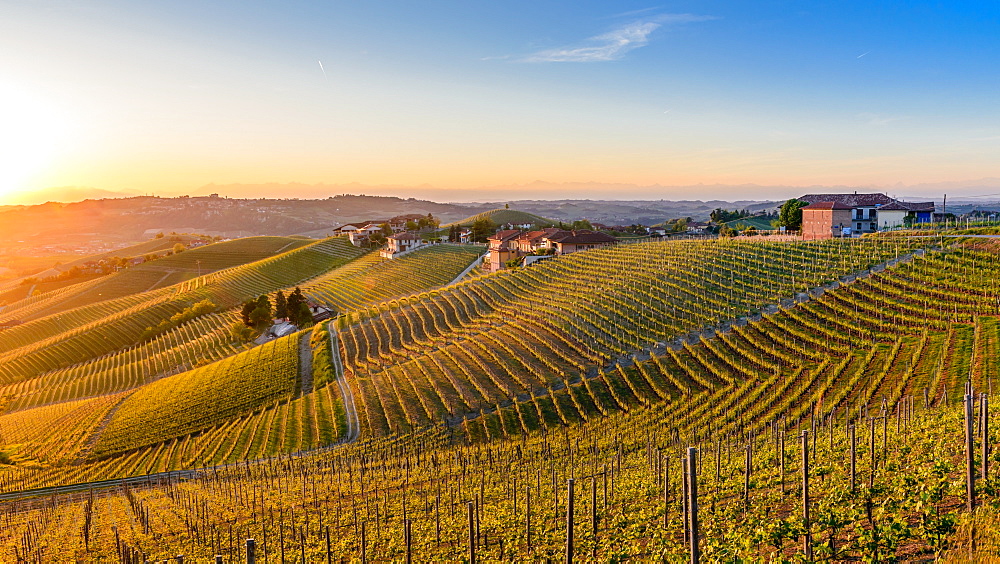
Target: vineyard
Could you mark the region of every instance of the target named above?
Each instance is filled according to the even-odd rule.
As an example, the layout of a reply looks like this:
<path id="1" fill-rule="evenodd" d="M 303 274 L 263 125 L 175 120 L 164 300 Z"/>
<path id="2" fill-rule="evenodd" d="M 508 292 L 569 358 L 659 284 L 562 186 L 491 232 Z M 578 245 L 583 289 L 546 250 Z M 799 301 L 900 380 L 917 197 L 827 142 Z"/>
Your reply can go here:
<path id="1" fill-rule="evenodd" d="M 259 457 L 314 448 L 334 442 L 343 430 L 336 422 L 340 393 L 328 388 L 329 376 L 314 378 L 313 389 L 301 390 L 297 338 L 285 338 L 254 349 L 233 341 L 228 329 L 239 317 L 232 310 L 195 318 L 149 341 L 4 386 L 0 394 L 6 401 L 6 415 L 0 416 L 0 436 L 9 423 L 20 428 L 26 420 L 44 429 L 47 421 L 59 422 L 70 405 L 105 406 L 90 425 L 79 428 L 87 441 L 60 449 L 60 434 L 27 434 L 23 440 L 4 437 L 4 450 L 22 463 L 42 464 L 48 477 L 60 481 L 109 472 L 119 475 Z M 314 276 L 303 287 L 307 295 L 318 303 L 345 309 L 446 285 L 482 252 L 474 247 L 440 245 L 390 262 L 367 254 Z M 297 280 L 317 269 L 314 258 L 287 265 L 290 260 L 278 255 L 256 271 L 241 267 L 230 273 L 221 272 L 211 281 L 134 296 L 140 314 L 152 300 L 182 296 L 188 301 L 207 296 L 224 304 L 228 296 L 254 295 L 253 287 L 269 290 L 279 283 L 259 281 L 248 289 L 239 285 L 261 279 Z M 107 458 L 125 450 L 130 454 L 93 466 L 64 468 L 65 463 Z M 99 305 L 104 316 L 126 317 L 119 301 Z M 47 340 L 35 347 L 51 359 Z M 334 250 L 341 249 L 341 241 L 332 240 Z M 86 335 L 96 342 L 101 335 Z M 72 413 L 85 413 L 82 406 Z"/>
<path id="2" fill-rule="evenodd" d="M 557 222 L 531 213 L 503 208 L 499 208 L 471 216 L 464 219 L 446 224 L 442 226 L 446 228 L 455 225 L 466 227 L 470 226 L 478 220 L 487 219 L 495 225 L 552 225 Z"/>
<path id="3" fill-rule="evenodd" d="M 474 247 L 440 246 L 387 262 L 366 254 L 300 283 L 305 294 L 344 313 L 337 321 L 251 350 L 225 352 L 203 367 L 144 381 L 144 361 L 168 371 L 179 348 L 198 340 L 168 332 L 158 350 L 137 347 L 99 358 L 89 371 L 71 365 L 7 385 L 0 434 L 18 464 L 0 473 L 3 491 L 190 469 L 201 470 L 8 503 L 2 507 L 4 557 L 31 561 L 212 559 L 241 563 L 252 550 L 258 561 L 318 561 L 332 556 L 377 561 L 526 561 L 568 558 L 584 561 L 685 560 L 696 546 L 703 561 L 877 561 L 1000 556 L 998 485 L 988 398 L 1000 371 L 1000 264 L 993 244 L 882 237 L 805 243 L 728 240 L 637 243 L 588 252 L 448 284 L 478 255 Z M 221 297 L 227 278 L 220 276 L 176 287 L 174 293 Z M 342 384 L 356 407 L 361 441 L 321 450 L 347 436 L 349 421 Z M 223 328 L 229 313 L 197 321 Z"/>
<path id="4" fill-rule="evenodd" d="M 1 536 L 6 558 L 49 562 L 107 559 L 163 561 L 183 554 L 186 561 L 208 561 L 220 554 L 225 562 L 244 562 L 249 538 L 256 561 L 321 561 L 329 556 L 375 561 L 509 561 L 563 559 L 568 551 L 581 561 L 682 560 L 689 551 L 693 514 L 701 558 L 707 561 L 804 560 L 808 561 L 909 559 L 969 550 L 968 541 L 977 533 L 977 555 L 997 554 L 995 531 L 974 532 L 967 513 L 963 421 L 958 407 L 925 407 L 910 396 L 895 405 L 803 421 L 801 425 L 782 422 L 759 433 L 718 431 L 709 423 L 698 434 L 681 433 L 675 423 L 691 402 L 711 403 L 701 394 L 663 409 L 644 408 L 542 434 L 466 446 L 440 430 L 347 446 L 332 452 L 211 469 L 185 479 L 158 478 L 146 484 L 125 485 L 109 492 L 82 492 L 6 505 Z M 996 477 L 976 483 L 977 516 L 997 515 Z M 970 423 L 977 450 L 983 436 L 996 440 L 978 411 Z"/>

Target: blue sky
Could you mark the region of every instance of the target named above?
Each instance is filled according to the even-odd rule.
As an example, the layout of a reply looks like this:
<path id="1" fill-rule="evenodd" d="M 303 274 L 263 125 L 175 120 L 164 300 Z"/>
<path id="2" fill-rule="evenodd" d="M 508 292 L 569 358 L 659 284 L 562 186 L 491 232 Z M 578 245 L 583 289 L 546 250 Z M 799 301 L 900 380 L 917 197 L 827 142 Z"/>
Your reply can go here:
<path id="1" fill-rule="evenodd" d="M 456 193 L 455 199 L 475 199 L 475 188 L 545 181 L 652 185 L 727 184 L 871 186 L 999 177 L 1000 135 L 1000 29 L 997 3 L 913 2 L 431 2 L 144 2 L 9 0 L 0 5 L 0 119 L 11 125 L 3 132 L 0 194 L 64 185 L 183 194 L 205 184 L 284 182 L 417 186 L 427 184 Z M 685 197 L 658 189 L 650 197 Z"/>

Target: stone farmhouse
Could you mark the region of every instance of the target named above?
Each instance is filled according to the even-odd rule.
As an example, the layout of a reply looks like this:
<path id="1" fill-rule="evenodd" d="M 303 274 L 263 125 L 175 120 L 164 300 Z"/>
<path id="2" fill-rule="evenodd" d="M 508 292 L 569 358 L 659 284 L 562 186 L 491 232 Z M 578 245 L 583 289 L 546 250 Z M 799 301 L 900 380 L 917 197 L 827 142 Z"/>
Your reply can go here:
<path id="1" fill-rule="evenodd" d="M 910 203 L 897 200 L 880 193 L 868 194 L 810 194 L 797 198 L 810 204 L 802 208 L 802 237 L 806 240 L 825 239 L 835 237 L 852 236 L 900 227 L 909 222 L 919 223 L 932 221 L 935 207 L 933 202 Z"/>

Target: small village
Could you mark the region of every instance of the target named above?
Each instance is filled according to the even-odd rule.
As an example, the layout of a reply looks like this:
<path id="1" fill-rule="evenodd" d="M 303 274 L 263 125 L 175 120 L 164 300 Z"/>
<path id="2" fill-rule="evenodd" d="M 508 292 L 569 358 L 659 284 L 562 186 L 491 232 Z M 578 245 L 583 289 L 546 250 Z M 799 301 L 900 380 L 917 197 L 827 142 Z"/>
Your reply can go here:
<path id="1" fill-rule="evenodd" d="M 429 245 L 446 243 L 487 245 L 482 267 L 490 273 L 507 268 L 532 265 L 540 261 L 581 251 L 597 249 L 625 241 L 648 238 L 736 236 L 783 237 L 792 240 L 819 240 L 840 237 L 857 237 L 877 232 L 907 228 L 943 221 L 954 216 L 936 212 L 935 202 L 907 202 L 879 193 L 855 193 L 807 194 L 758 213 L 718 211 L 709 222 L 698 221 L 688 218 L 666 221 L 658 225 L 612 226 L 581 220 L 582 228 L 525 223 L 517 224 L 491 225 L 491 235 L 477 237 L 469 225 L 453 225 L 445 239 L 437 221 L 431 215 L 409 214 L 386 219 L 359 221 L 338 226 L 334 232 L 347 235 L 354 246 L 379 247 L 380 257 L 393 259 Z M 783 208 L 801 211 L 801 220 L 790 226 L 780 225 Z"/>

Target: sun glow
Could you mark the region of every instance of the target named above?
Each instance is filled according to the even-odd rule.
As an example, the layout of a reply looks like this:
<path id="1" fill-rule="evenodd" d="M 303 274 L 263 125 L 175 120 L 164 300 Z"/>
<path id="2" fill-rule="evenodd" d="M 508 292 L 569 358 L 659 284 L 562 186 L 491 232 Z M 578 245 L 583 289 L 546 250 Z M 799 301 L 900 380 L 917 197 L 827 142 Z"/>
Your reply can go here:
<path id="1" fill-rule="evenodd" d="M 0 204 L 11 197 L 14 193 L 28 189 L 30 180 L 51 165 L 69 137 L 70 128 L 68 119 L 59 109 L 25 91 L 0 82 Z"/>

